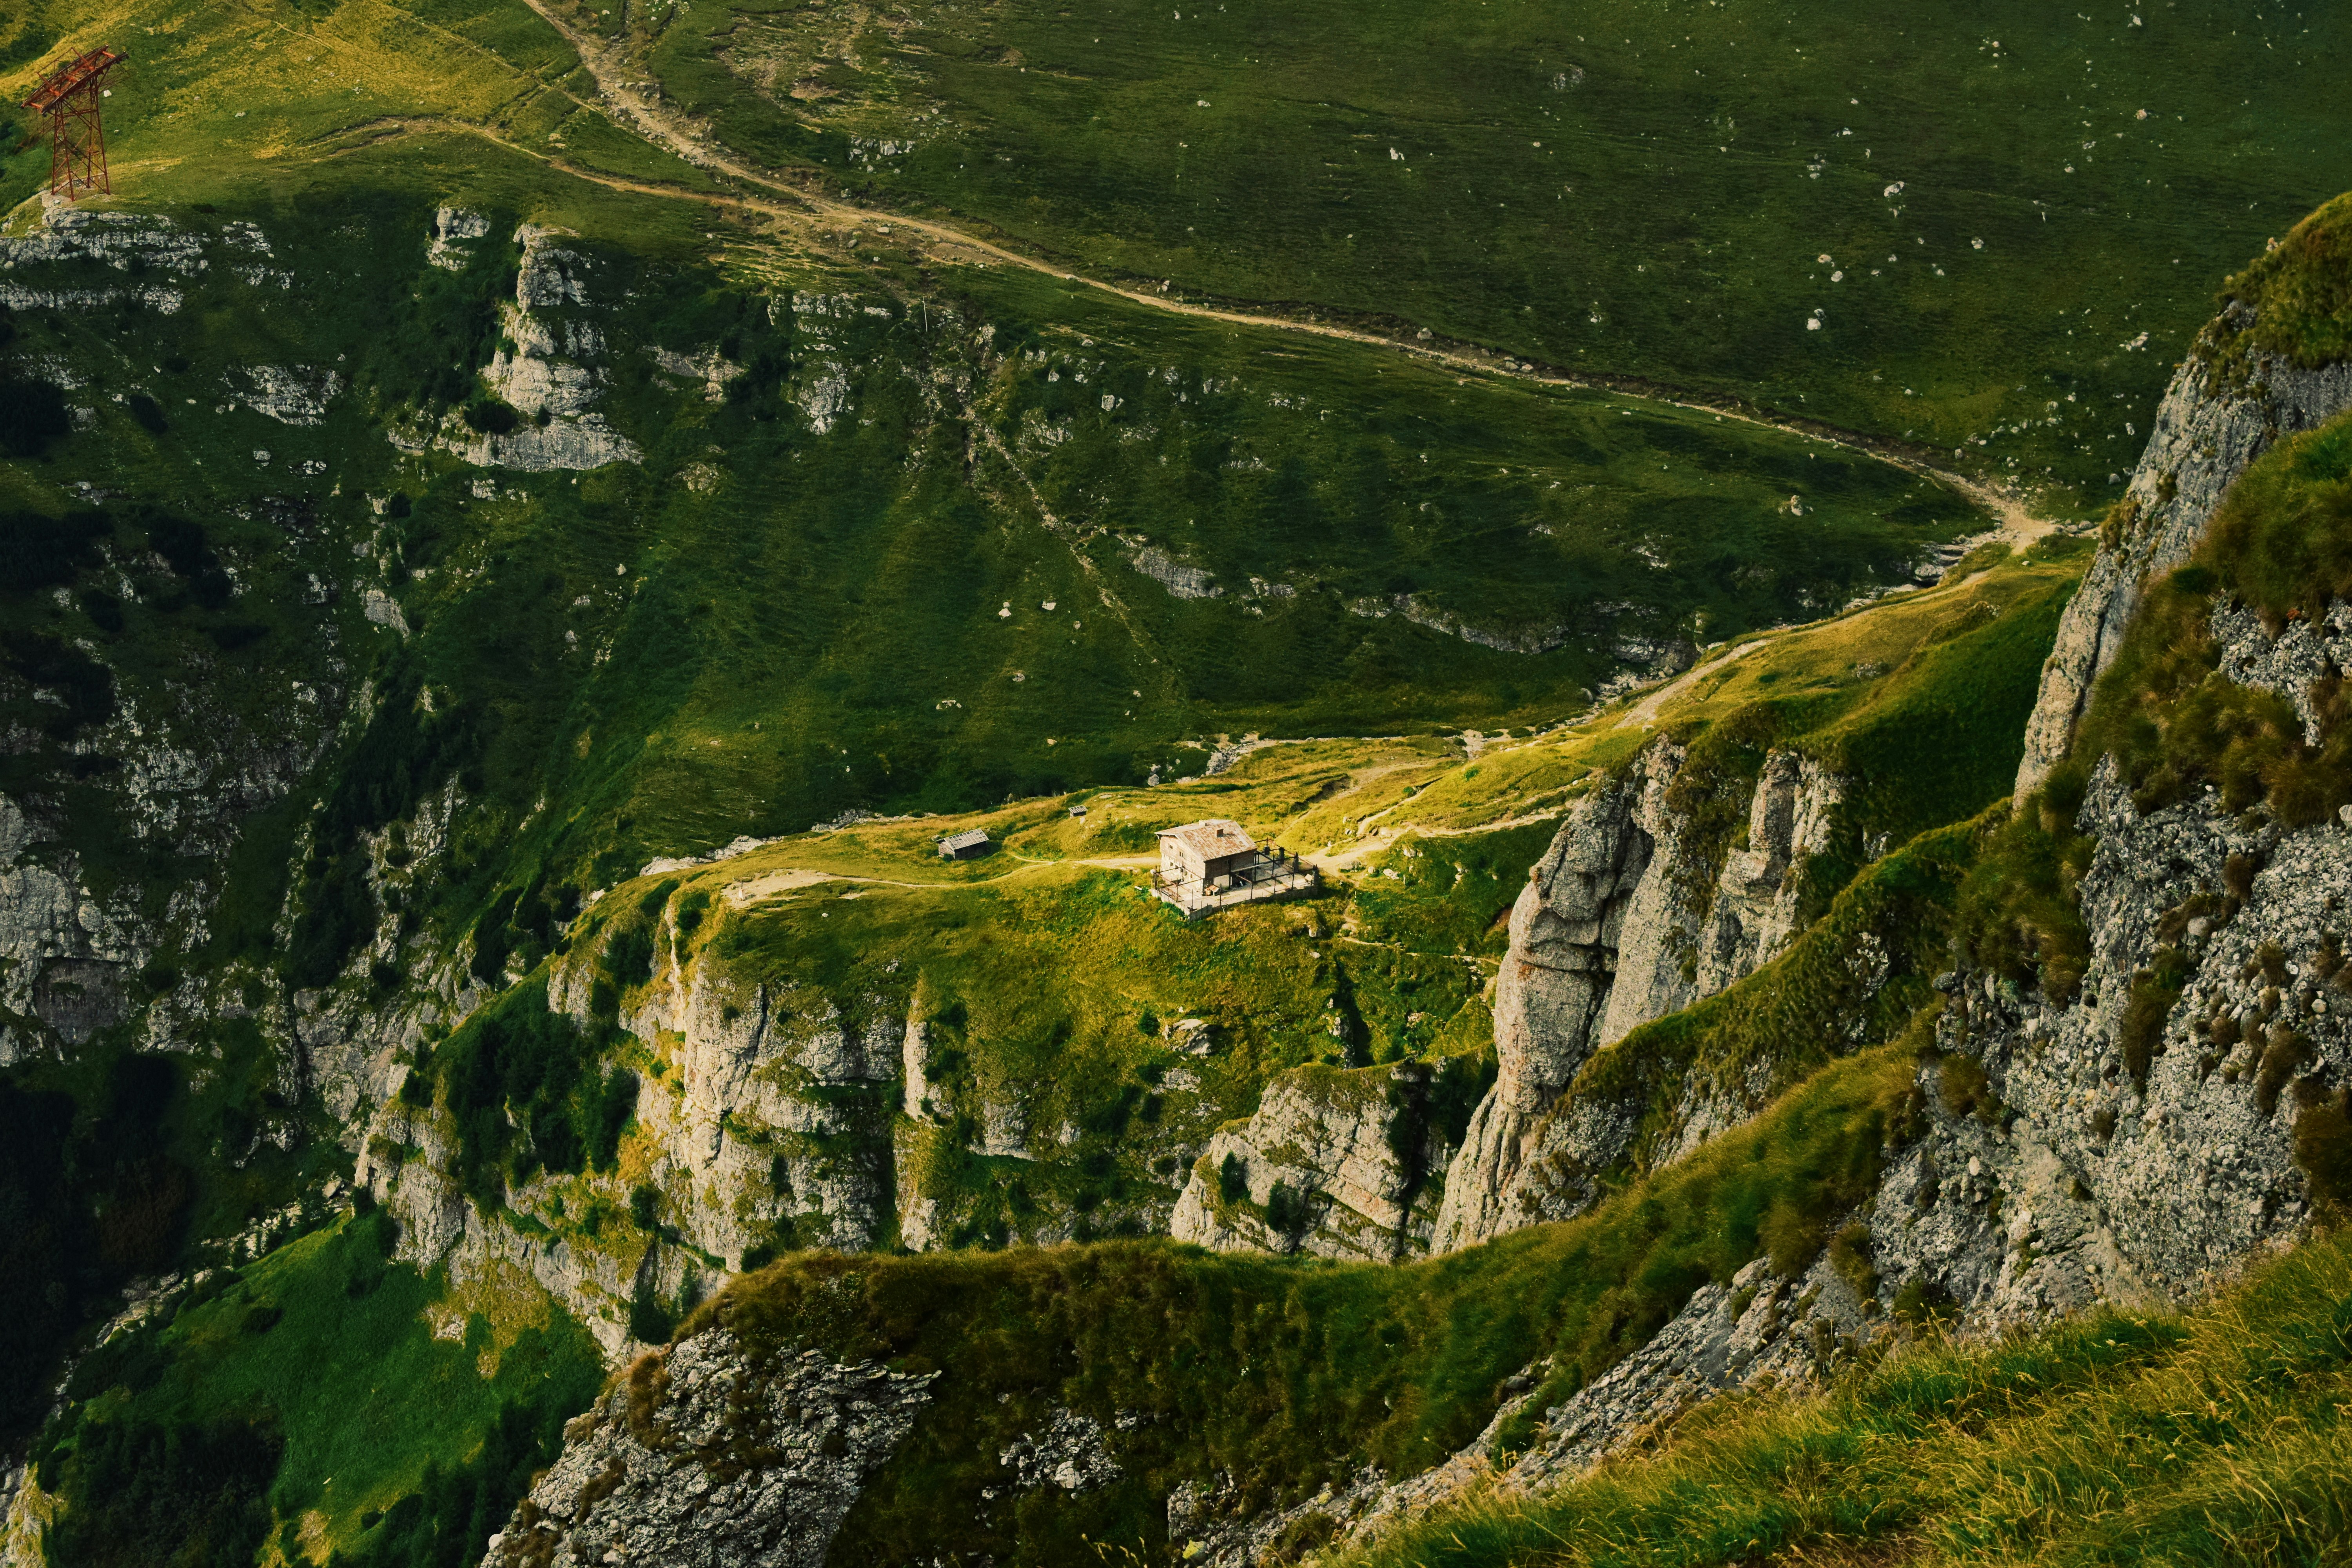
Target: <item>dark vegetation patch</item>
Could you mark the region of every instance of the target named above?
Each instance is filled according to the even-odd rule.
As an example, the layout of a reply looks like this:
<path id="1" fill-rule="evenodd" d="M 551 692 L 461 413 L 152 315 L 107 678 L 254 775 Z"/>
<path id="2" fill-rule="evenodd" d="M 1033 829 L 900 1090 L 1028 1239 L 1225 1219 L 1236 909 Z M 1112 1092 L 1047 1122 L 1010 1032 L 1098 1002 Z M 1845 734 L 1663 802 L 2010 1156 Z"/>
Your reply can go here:
<path id="1" fill-rule="evenodd" d="M 71 423 L 61 388 L 49 381 L 0 375 L 0 452 L 16 458 L 37 458 L 44 457 L 51 445 L 70 434 Z"/>
<path id="2" fill-rule="evenodd" d="M 101 510 L 79 510 L 57 518 L 26 511 L 0 512 L 0 590 L 34 590 L 69 584 L 79 573 L 96 564 L 100 558 L 98 545 L 111 535 L 111 520 Z"/>
<path id="3" fill-rule="evenodd" d="M 92 1422 L 80 1431 L 68 1458 L 45 1479 L 75 1500 L 45 1544 L 53 1560 L 107 1568 L 143 1568 L 152 1563 L 193 1568 L 231 1568 L 251 1562 L 269 1535 L 272 1520 L 266 1496 L 281 1463 L 284 1440 L 267 1414 L 244 1419 L 231 1414 L 211 1421 Z"/>
<path id="4" fill-rule="evenodd" d="M 67 1527 L 50 1544 L 61 1563 L 231 1564 L 249 1563 L 272 1523 L 322 1510 L 333 1563 L 344 1568 L 455 1568 L 473 1561 L 560 1445 L 561 1424 L 593 1397 L 603 1373 L 594 1343 L 558 1309 L 541 1326 L 500 1331 L 475 1313 L 457 1340 L 436 1338 L 425 1312 L 442 1287 L 391 1258 L 397 1233 L 389 1213 L 368 1209 L 302 1239 L 241 1270 L 218 1270 L 185 1293 L 155 1322 L 118 1337 L 77 1369 L 68 1414 L 47 1429 L 34 1456 L 43 1486 L 64 1496 Z"/>
<path id="5" fill-rule="evenodd" d="M 413 815 L 426 796 L 478 756 L 478 737 L 470 711 L 457 705 L 427 706 L 421 671 L 395 664 L 381 674 L 377 710 L 337 768 L 334 786 L 312 821 L 311 853 L 304 866 L 300 911 L 287 956 L 288 980 L 298 987 L 322 987 L 337 978 L 352 952 L 376 931 L 377 909 L 367 881 L 363 836 Z"/>
<path id="6" fill-rule="evenodd" d="M 564 1173 L 612 1169 L 622 1133 L 635 1110 L 639 1082 L 628 1068 L 603 1066 L 610 1052 L 610 1034 L 582 1030 L 569 1016 L 549 1010 L 544 979 L 520 985 L 474 1015 L 431 1056 L 428 1071 L 457 1126 L 458 1141 L 455 1173 L 463 1190 L 488 1207 L 502 1206 L 508 1186 L 527 1182 L 538 1170 Z"/>
<path id="7" fill-rule="evenodd" d="M 2163 1050 L 2162 1036 L 2166 1024 L 2193 968 L 2185 954 L 2176 948 L 2159 949 L 2149 967 L 2134 974 L 2116 1037 L 2126 1068 L 2135 1084 L 2144 1089 L 2155 1057 Z"/>
<path id="8" fill-rule="evenodd" d="M 0 1434 L 23 1434 L 44 1412 L 58 1358 L 86 1314 L 111 1310 L 112 1292 L 131 1276 L 161 1276 L 182 1264 L 190 1237 L 226 1234 L 282 1202 L 288 1187 L 341 1161 L 339 1150 L 308 1142 L 306 1126 L 278 1093 L 269 1051 L 249 1021 L 235 1020 L 201 1027 L 197 1042 L 219 1054 L 201 1081 L 192 1083 L 178 1057 L 138 1053 L 116 1031 L 85 1045 L 71 1062 L 20 1066 L 0 1075 L 0 1272 L 14 1283 L 15 1310 L 0 1316 Z"/>

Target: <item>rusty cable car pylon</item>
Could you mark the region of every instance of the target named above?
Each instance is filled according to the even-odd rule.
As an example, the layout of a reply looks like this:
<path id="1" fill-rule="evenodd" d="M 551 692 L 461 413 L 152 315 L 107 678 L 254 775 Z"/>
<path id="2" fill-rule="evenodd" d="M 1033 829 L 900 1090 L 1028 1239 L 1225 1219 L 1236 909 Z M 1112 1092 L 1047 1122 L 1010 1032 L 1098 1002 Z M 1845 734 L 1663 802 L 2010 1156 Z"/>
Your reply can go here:
<path id="1" fill-rule="evenodd" d="M 69 200 L 89 190 L 110 195 L 100 113 L 101 79 L 126 57 L 102 46 L 68 64 L 49 77 L 24 105 L 48 119 L 52 134 L 52 164 L 48 191 Z"/>

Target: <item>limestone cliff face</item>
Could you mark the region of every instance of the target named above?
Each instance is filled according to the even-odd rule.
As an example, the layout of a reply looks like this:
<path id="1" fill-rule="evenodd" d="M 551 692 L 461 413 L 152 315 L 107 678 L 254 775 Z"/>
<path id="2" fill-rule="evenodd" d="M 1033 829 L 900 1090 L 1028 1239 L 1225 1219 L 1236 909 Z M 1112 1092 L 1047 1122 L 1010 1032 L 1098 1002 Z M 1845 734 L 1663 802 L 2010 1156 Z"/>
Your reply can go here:
<path id="1" fill-rule="evenodd" d="M 1528 1138 L 1589 1054 L 1613 991 L 1627 910 L 1650 867 L 1655 839 L 1637 821 L 1640 804 L 1654 784 L 1656 764 L 1678 765 L 1680 758 L 1660 749 L 1580 801 L 1518 896 L 1510 917 L 1510 942 L 1497 976 L 1495 1010 L 1498 1079 L 1476 1111 L 1451 1169 L 1433 1237 L 1436 1251 L 1468 1246 L 1511 1227 L 1517 1186 L 1528 1157 Z"/>
<path id="2" fill-rule="evenodd" d="M 39 834 L 17 802 L 0 795 L 0 1016 L 13 1016 L 16 1024 L 0 1024 L 0 1065 L 7 1065 L 46 1050 L 51 1035 L 60 1047 L 79 1046 L 99 1029 L 118 1022 L 127 1011 L 124 991 L 140 950 L 120 919 L 82 888 L 76 858 L 68 852 L 44 856 L 36 847 Z"/>
<path id="3" fill-rule="evenodd" d="M 1509 946 L 1496 980 L 1493 1018 L 1499 1072 L 1457 1150 L 1432 1150 L 1419 1171 L 1391 1145 L 1413 1146 L 1406 1101 L 1389 1090 L 1335 1096 L 1313 1072 L 1275 1080 L 1255 1117 L 1220 1131 L 1196 1166 L 1171 1224 L 1180 1240 L 1350 1258 L 1385 1258 L 1467 1247 L 1523 1225 L 1575 1216 L 1600 1196 L 1600 1174 L 1628 1149 L 1643 1109 L 1620 1100 L 1572 1100 L 1566 1094 L 1587 1058 L 1639 1027 L 1750 974 L 1797 934 L 1797 898 L 1805 861 L 1826 847 L 1845 781 L 1810 759 L 1778 752 L 1766 758 L 1748 813 L 1748 846 L 1725 855 L 1689 831 L 1672 797 L 1687 756 L 1674 742 L 1655 741 L 1629 769 L 1578 802 L 1512 907 Z M 1766 1083 L 1696 1101 L 1680 1119 L 1689 1146 L 1750 1116 L 1769 1094 Z M 1290 1194 L 1276 1226 L 1265 1216 L 1277 1187 Z M 1220 1199 L 1238 1179 L 1247 1193 Z"/>
<path id="4" fill-rule="evenodd" d="M 1387 1262 L 1425 1247 L 1435 1213 L 1430 1172 L 1443 1169 L 1449 1151 L 1434 1142 L 1422 1113 L 1430 1071 L 1414 1063 L 1349 1070 L 1322 1066 L 1297 1068 L 1273 1080 L 1254 1116 L 1219 1130 L 1196 1164 L 1170 1219 L 1173 1237 L 1223 1249 L 1244 1248 Z"/>
<path id="5" fill-rule="evenodd" d="M 1701 995 L 1712 994 L 1755 970 L 1793 939 L 1800 927 L 1799 896 L 1803 862 L 1829 847 L 1834 808 L 1843 801 L 1843 778 L 1813 760 L 1782 751 L 1769 754 L 1752 798 L 1747 848 L 1733 850 L 1727 858 L 1696 943 L 1696 991 Z"/>
<path id="6" fill-rule="evenodd" d="M 2336 1112 L 2352 1068 L 2352 1003 L 2336 945 L 2352 903 L 2352 830 L 2334 824 L 2291 832 L 2252 826 L 2201 802 L 2141 815 L 2104 764 L 2081 815 L 2100 843 L 2082 889 L 2094 959 L 2076 999 L 2061 1005 L 1982 973 L 1956 973 L 1940 983 L 1951 999 L 1937 1029 L 1941 1058 L 1919 1067 L 1923 1128 L 1889 1150 L 1875 1196 L 1853 1219 L 1866 1237 L 1851 1255 L 1867 1263 L 1843 1275 L 1824 1258 L 1797 1282 L 1774 1280 L 1759 1260 L 1726 1289 L 1706 1286 L 1646 1348 L 1542 1418 L 1505 1487 L 1530 1489 L 1571 1477 L 1645 1426 L 1718 1390 L 1775 1376 L 1813 1380 L 1890 1327 L 1884 1310 L 1902 1295 L 1937 1305 L 1972 1332 L 2039 1322 L 2099 1301 L 2183 1301 L 2260 1251 L 2289 1242 L 2309 1219 L 2315 1196 L 2295 1155 L 2298 1122 Z M 2184 981 L 2142 1057 L 2124 1016 L 2163 952 L 2178 957 Z M 2246 668 L 2263 650 L 2236 647 Z M 1465 1464 L 1454 1489 L 1483 1468 Z"/>
<path id="7" fill-rule="evenodd" d="M 1509 946 L 1497 978 L 1495 1014 L 1499 1074 L 1450 1169 L 1432 1244 L 1440 1252 L 1471 1245 L 1522 1225 L 1578 1214 L 1598 1194 L 1597 1175 L 1623 1153 L 1643 1108 L 1562 1099 L 1584 1061 L 1637 1027 L 1733 984 L 1772 958 L 1796 934 L 1804 862 L 1825 847 L 1844 782 L 1812 761 L 1784 752 L 1769 753 L 1751 797 L 1748 842 L 1715 864 L 1672 805 L 1672 787 L 1687 760 L 1682 747 L 1658 740 L 1625 773 L 1580 801 L 1513 907 Z M 1754 1095 L 1732 1111 L 1682 1116 L 1697 1139 L 1753 1111 Z"/>
<path id="8" fill-rule="evenodd" d="M 863 1022 L 846 1019 L 831 1000 L 745 982 L 706 950 L 663 967 L 623 1021 L 640 1041 L 657 1042 L 660 1070 L 639 1075 L 630 1179 L 541 1174 L 507 1193 L 507 1212 L 488 1213 L 459 1188 L 456 1147 L 444 1113 L 401 1100 L 405 1052 L 398 1041 L 376 1050 L 378 1110 L 368 1128 L 358 1174 L 403 1221 L 402 1256 L 422 1264 L 445 1263 L 462 1278 L 510 1265 L 558 1297 L 615 1353 L 625 1344 L 629 1306 L 642 1287 L 674 1300 L 693 1279 L 708 1286 L 738 1268 L 753 1249 L 819 1247 L 864 1251 L 888 1242 L 892 1217 L 892 1122 L 905 1023 L 877 1000 Z M 660 1231 L 647 1237 L 614 1220 L 608 1233 L 585 1237 L 565 1220 L 566 1205 L 598 1197 L 622 1210 L 635 1184 L 658 1194 Z M 554 968 L 549 988 L 550 1007 L 589 1026 L 596 954 L 584 948 Z"/>
<path id="9" fill-rule="evenodd" d="M 797 1245 L 864 1250 L 881 1242 L 887 1228 L 889 1121 L 905 1023 L 882 999 L 871 999 L 864 1021 L 847 1020 L 831 999 L 745 982 L 706 949 L 666 972 L 624 1024 L 642 1040 L 671 1039 L 675 1071 L 641 1085 L 637 1115 L 662 1144 L 656 1183 L 676 1190 L 677 1210 L 697 1245 L 734 1263 L 751 1247 L 776 1241 L 781 1222 Z M 587 988 L 584 962 L 563 994 L 584 1020 Z"/>
<path id="10" fill-rule="evenodd" d="M 2112 663 L 2148 582 L 2183 564 L 2197 545 L 2221 500 L 2238 476 L 2279 437 L 2314 427 L 2352 405 L 2352 363 L 2309 370 L 2256 353 L 2241 377 L 2226 373 L 2214 352 L 2252 325 L 2252 311 L 2235 303 L 2210 326 L 2196 353 L 2180 367 L 2160 405 L 2147 447 L 2130 480 L 2121 536 L 2104 544 L 2063 616 L 2027 731 L 2016 787 L 2020 798 L 2038 787 L 2065 753 L 2095 679 Z"/>
<path id="11" fill-rule="evenodd" d="M 512 430 L 477 432 L 452 413 L 435 434 L 435 442 L 478 467 L 532 472 L 588 469 L 642 458 L 638 446 L 613 427 L 599 409 L 607 379 L 608 343 L 597 317 L 609 313 L 610 302 L 595 286 L 596 262 L 561 243 L 564 232 L 526 223 L 512 237 L 520 252 L 513 300 L 500 304 L 502 341 L 483 375 L 496 395 L 523 417 Z M 488 227 L 479 216 L 444 208 L 436 216 L 427 259 L 437 266 L 462 266 Z"/>

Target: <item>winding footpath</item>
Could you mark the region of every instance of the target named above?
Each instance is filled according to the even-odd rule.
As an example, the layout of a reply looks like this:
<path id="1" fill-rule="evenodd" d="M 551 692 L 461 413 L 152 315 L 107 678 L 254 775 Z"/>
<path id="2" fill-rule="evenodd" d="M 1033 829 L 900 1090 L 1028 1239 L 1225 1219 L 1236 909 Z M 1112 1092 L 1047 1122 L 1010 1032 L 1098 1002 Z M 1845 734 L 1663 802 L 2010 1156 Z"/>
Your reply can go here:
<path id="1" fill-rule="evenodd" d="M 1361 330 L 1197 304 L 1082 275 L 940 222 L 863 206 L 809 193 L 741 161 L 632 81 L 625 48 L 590 35 L 556 13 L 546 0 L 525 2 L 568 43 L 598 86 L 603 110 L 618 124 L 707 173 L 787 199 L 790 205 L 740 192 L 730 197 L 698 197 L 718 205 L 730 202 L 778 218 L 882 226 L 895 237 L 901 229 L 939 245 L 1109 294 L 1131 303 L 1177 315 L 1259 329 L 1306 334 L 1395 351 L 1458 371 L 1552 386 L 1600 391 L 1704 413 L 1818 441 L 1919 474 L 1955 489 L 2000 521 L 1998 537 L 2020 550 L 2052 531 L 2053 522 L 2034 517 L 2018 493 L 1937 467 L 1913 452 L 1808 421 L 1777 419 L 1729 402 L 1661 391 L 1646 391 L 1546 370 L 1498 365 L 1471 354 Z M 586 174 L 567 161 L 544 159 L 604 184 L 653 195 L 688 195 L 670 188 Z"/>

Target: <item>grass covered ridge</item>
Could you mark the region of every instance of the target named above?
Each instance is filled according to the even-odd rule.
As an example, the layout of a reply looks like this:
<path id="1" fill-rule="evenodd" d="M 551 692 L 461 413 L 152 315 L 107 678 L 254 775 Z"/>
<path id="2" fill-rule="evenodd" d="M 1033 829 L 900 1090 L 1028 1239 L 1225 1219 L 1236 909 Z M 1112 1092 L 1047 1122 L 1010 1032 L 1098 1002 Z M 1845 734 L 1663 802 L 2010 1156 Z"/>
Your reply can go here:
<path id="1" fill-rule="evenodd" d="M 918 1550 L 1039 1562 L 1083 1561 L 1089 1540 L 1157 1554 L 1165 1544 L 1164 1496 L 1175 1483 L 1232 1474 L 1241 1509 L 1297 1500 L 1370 1458 L 1401 1474 L 1435 1463 L 1475 1436 L 1495 1409 L 1502 1379 L 1545 1354 L 1590 1377 L 1644 1342 L 1706 1279 L 1726 1279 L 1759 1253 L 1769 1216 L 1820 1222 L 1862 1200 L 1913 1096 L 1911 1057 L 1882 1049 L 1832 1066 L 1759 1118 L 1573 1223 L 1521 1230 L 1477 1249 L 1409 1266 L 1333 1265 L 1139 1242 L 907 1258 L 797 1256 L 735 1283 L 681 1326 L 681 1335 L 722 1323 L 761 1354 L 810 1345 L 844 1358 L 879 1357 L 904 1370 L 951 1369 L 905 1447 L 868 1486 L 833 1550 L 836 1563 L 898 1563 Z M 1123 1477 L 1074 1499 L 1039 1493 L 986 1500 L 980 1493 L 1003 1479 L 993 1456 L 1022 1431 L 1040 1429 L 1053 1405 L 1069 1405 L 1109 1426 L 1122 1409 L 1147 1418 L 1117 1439 Z"/>
<path id="2" fill-rule="evenodd" d="M 1475 1502 L 1332 1560 L 1349 1568 L 1471 1568 L 1711 1564 L 1763 1560 L 1923 1563 L 2287 1563 L 2336 1562 L 2352 1537 L 2352 1463 L 2343 1423 L 2352 1405 L 2352 1237 L 2337 1231 L 2265 1265 L 2208 1305 L 2183 1317 L 2110 1309 L 1990 1344 L 1922 1348 L 1852 1374 L 1822 1396 L 1725 1398 L 1699 1407 L 1664 1439 L 1541 1500 Z"/>
<path id="3" fill-rule="evenodd" d="M 2279 243 L 2226 282 L 2221 297 L 2252 309 L 2253 320 L 2240 331 L 2224 337 L 2219 345 L 2225 355 L 2239 360 L 2249 350 L 2278 355 L 2307 369 L 2352 358 L 2352 195 L 2339 195 L 2300 222 Z"/>

